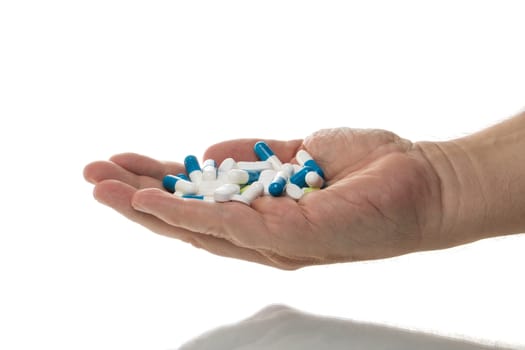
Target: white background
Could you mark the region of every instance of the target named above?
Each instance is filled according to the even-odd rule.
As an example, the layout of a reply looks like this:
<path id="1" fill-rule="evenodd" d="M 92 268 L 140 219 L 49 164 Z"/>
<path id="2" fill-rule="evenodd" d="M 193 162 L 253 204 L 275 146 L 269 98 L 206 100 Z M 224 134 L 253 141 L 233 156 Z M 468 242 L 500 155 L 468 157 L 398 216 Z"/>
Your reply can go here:
<path id="1" fill-rule="evenodd" d="M 355 1 L 98 1 L 0 1 L 0 175 L 2 180 L 0 234 L 0 349 L 170 349 L 209 329 L 245 318 L 268 304 L 281 303 L 313 313 L 402 326 L 525 348 L 525 281 L 525 239 L 524 235 L 486 240 L 448 250 L 414 254 L 388 260 L 314 267 L 288 272 L 240 261 L 217 257 L 178 241 L 156 235 L 94 201 L 91 186 L 82 179 L 83 165 L 127 150 L 181 162 L 188 153 L 200 156 L 208 145 L 225 139 L 247 137 L 286 139 L 303 137 L 320 128 L 342 126 L 389 129 L 410 140 L 442 140 L 465 135 L 509 117 L 525 105 L 525 12 L 520 1 Z"/>

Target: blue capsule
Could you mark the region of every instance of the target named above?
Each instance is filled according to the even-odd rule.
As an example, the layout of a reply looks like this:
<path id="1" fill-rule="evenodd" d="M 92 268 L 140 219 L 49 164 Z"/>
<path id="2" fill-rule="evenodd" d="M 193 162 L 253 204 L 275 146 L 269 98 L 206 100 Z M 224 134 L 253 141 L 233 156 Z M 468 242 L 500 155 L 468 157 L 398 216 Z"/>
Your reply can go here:
<path id="1" fill-rule="evenodd" d="M 187 181 L 191 181 L 188 176 L 184 173 L 179 173 L 177 174 L 176 175 L 176 176 Z"/>
<path id="2" fill-rule="evenodd" d="M 306 175 L 308 172 L 315 171 L 314 169 L 308 166 L 304 166 L 290 177 L 289 181 L 294 184 L 301 188 L 305 187 L 309 187 L 308 186 L 306 182 Z"/>
<path id="3" fill-rule="evenodd" d="M 184 194 L 194 194 L 198 192 L 197 186 L 193 183 L 175 175 L 166 175 L 163 179 L 162 184 L 165 189 L 172 193 L 176 192 L 180 192 Z"/>
<path id="4" fill-rule="evenodd" d="M 294 171 L 294 167 L 291 163 L 287 163 L 282 166 L 280 171 L 277 172 L 268 187 L 268 193 L 274 196 L 280 196 L 284 191 L 287 184 L 288 180 Z"/>
<path id="5" fill-rule="evenodd" d="M 275 175 L 277 176 L 273 179 L 268 188 L 268 192 L 273 196 L 280 196 L 283 192 L 287 182 L 287 180 L 283 177 L 279 175 Z"/>
<path id="6" fill-rule="evenodd" d="M 272 164 L 273 169 L 277 171 L 281 169 L 282 165 L 282 163 L 279 158 L 275 155 L 272 149 L 268 146 L 266 142 L 262 141 L 259 141 L 255 143 L 254 147 L 254 151 L 259 159 L 262 161 L 268 161 Z"/>
<path id="7" fill-rule="evenodd" d="M 202 179 L 202 172 L 198 159 L 193 155 L 189 155 L 185 157 L 184 162 L 185 167 L 188 175 L 192 182 L 199 183 Z"/>
<path id="8" fill-rule="evenodd" d="M 315 171 L 322 177 L 324 178 L 324 173 L 322 169 L 311 156 L 307 151 L 303 150 L 299 150 L 296 155 L 296 158 L 298 162 L 301 166 L 308 166 L 312 168 Z"/>
<path id="9" fill-rule="evenodd" d="M 191 199 L 204 200 L 205 198 L 205 196 L 204 195 L 192 194 L 184 194 L 180 197 L 187 199 Z"/>

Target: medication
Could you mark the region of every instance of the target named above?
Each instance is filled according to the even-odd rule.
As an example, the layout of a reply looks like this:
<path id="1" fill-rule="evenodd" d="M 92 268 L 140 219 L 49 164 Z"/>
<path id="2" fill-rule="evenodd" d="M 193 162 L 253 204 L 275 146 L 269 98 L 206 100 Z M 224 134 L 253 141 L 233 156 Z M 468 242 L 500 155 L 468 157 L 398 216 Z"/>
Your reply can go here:
<path id="1" fill-rule="evenodd" d="M 305 179 L 308 172 L 314 171 L 314 169 L 307 166 L 303 166 L 298 172 L 296 172 L 290 177 L 289 182 L 294 184 L 301 188 L 306 187 L 307 187 L 306 181 Z"/>
<path id="2" fill-rule="evenodd" d="M 277 172 L 274 178 L 270 184 L 268 188 L 268 192 L 273 196 L 279 196 L 282 194 L 290 176 L 293 172 L 293 166 L 288 163 L 282 166 L 281 170 Z"/>
<path id="3" fill-rule="evenodd" d="M 218 172 L 220 173 L 222 172 L 226 172 L 232 169 L 237 168 L 238 168 L 237 163 L 234 159 L 230 157 L 231 158 L 227 158 L 222 161 L 218 168 Z"/>
<path id="4" fill-rule="evenodd" d="M 211 181 L 202 180 L 198 185 L 198 194 L 200 195 L 209 196 L 213 196 L 213 194 L 216 188 L 225 183 L 225 182 L 217 180 Z"/>
<path id="5" fill-rule="evenodd" d="M 259 174 L 259 178 L 258 181 L 262 182 L 264 186 L 264 194 L 266 195 L 270 195 L 269 190 L 269 186 L 274 178 L 277 172 L 276 171 L 272 169 L 267 169 L 269 170 L 264 170 Z"/>
<path id="6" fill-rule="evenodd" d="M 264 190 L 264 186 L 262 182 L 256 181 L 249 185 L 249 186 L 244 192 L 240 194 L 236 194 L 231 197 L 231 201 L 234 201 L 249 205 L 257 198 L 263 194 Z"/>
<path id="7" fill-rule="evenodd" d="M 189 155 L 185 157 L 184 162 L 185 167 L 188 175 L 192 182 L 197 183 L 199 183 L 202 179 L 202 171 L 199 163 L 196 157 L 192 155 Z"/>
<path id="8" fill-rule="evenodd" d="M 177 176 L 173 175 L 166 175 L 163 179 L 162 183 L 165 189 L 172 193 L 177 192 L 184 194 L 195 194 L 198 192 L 198 188 L 196 184 L 192 182 L 183 179 Z"/>
<path id="9" fill-rule="evenodd" d="M 305 150 L 299 150 L 296 154 L 296 159 L 298 164 L 282 163 L 265 141 L 257 141 L 253 149 L 259 160 L 255 161 L 242 160 L 238 161 L 232 158 L 226 158 L 218 165 L 214 159 L 206 159 L 202 164 L 202 169 L 196 156 L 191 155 L 185 156 L 184 163 L 186 172 L 174 175 L 170 174 L 165 176 L 162 180 L 162 185 L 166 190 L 183 199 L 192 199 L 210 201 L 219 203 L 233 201 L 249 205 L 260 196 L 286 196 L 298 201 L 304 194 L 321 189 L 325 186 L 323 171 L 320 167 Z"/>
<path id="10" fill-rule="evenodd" d="M 309 187 L 320 188 L 324 186 L 324 180 L 318 172 L 314 171 L 310 171 L 306 173 L 305 177 L 305 181 L 306 183 Z"/>
<path id="11" fill-rule="evenodd" d="M 204 195 L 192 194 L 184 194 L 180 197 L 187 199 L 191 199 L 204 200 L 205 198 L 205 196 Z"/>
<path id="12" fill-rule="evenodd" d="M 216 202 L 223 202 L 230 201 L 233 195 L 241 193 L 240 192 L 240 186 L 237 184 L 226 183 L 216 188 L 214 192 L 213 197 Z"/>
<path id="13" fill-rule="evenodd" d="M 187 181 L 191 181 L 188 176 L 184 173 L 179 173 L 175 175 Z"/>
<path id="14" fill-rule="evenodd" d="M 320 166 L 318 165 L 308 152 L 302 149 L 296 153 L 296 159 L 298 163 L 302 166 L 308 166 L 314 169 L 318 174 L 324 178 L 324 173 Z"/>
<path id="15" fill-rule="evenodd" d="M 285 188 L 285 192 L 287 196 L 295 200 L 299 200 L 304 194 L 304 192 L 302 188 L 292 183 L 288 183 Z"/>
<path id="16" fill-rule="evenodd" d="M 249 184 L 259 179 L 259 172 L 252 171 L 239 169 L 231 169 L 228 173 L 227 180 L 229 183 L 233 183 L 241 185 L 248 184 Z"/>
<path id="17" fill-rule="evenodd" d="M 269 161 L 252 161 L 254 162 L 248 161 L 240 161 L 236 163 L 239 169 L 255 171 L 261 172 L 265 170 L 272 169 L 273 169 L 272 163 Z"/>
<path id="18" fill-rule="evenodd" d="M 279 158 L 278 158 L 267 144 L 266 142 L 262 141 L 258 141 L 254 146 L 254 151 L 260 160 L 270 162 L 273 168 L 273 169 L 277 171 L 281 169 L 282 165 L 282 163 Z"/>
<path id="19" fill-rule="evenodd" d="M 304 195 L 305 194 L 310 193 L 315 191 L 320 190 L 320 188 L 312 187 L 307 187 L 303 188 L 303 190 Z"/>
<path id="20" fill-rule="evenodd" d="M 208 159 L 203 162 L 202 173 L 202 180 L 205 181 L 211 181 L 216 180 L 217 176 L 217 169 L 215 160 L 211 159 Z"/>

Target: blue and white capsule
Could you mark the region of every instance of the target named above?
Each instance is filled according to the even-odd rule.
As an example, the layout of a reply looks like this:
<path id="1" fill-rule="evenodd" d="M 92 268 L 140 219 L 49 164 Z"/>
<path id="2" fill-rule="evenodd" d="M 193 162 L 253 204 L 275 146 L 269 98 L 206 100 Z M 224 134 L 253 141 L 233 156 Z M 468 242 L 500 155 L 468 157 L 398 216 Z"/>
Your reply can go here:
<path id="1" fill-rule="evenodd" d="M 272 168 L 272 169 L 269 169 L 261 171 L 259 175 L 258 181 L 262 182 L 264 186 L 264 195 L 270 195 L 269 190 L 269 186 L 273 180 L 277 172 Z"/>
<path id="2" fill-rule="evenodd" d="M 261 161 L 266 161 L 270 162 L 274 170 L 278 171 L 282 168 L 282 163 L 280 159 L 274 154 L 273 150 L 269 147 L 267 143 L 263 141 L 259 141 L 255 143 L 254 147 L 254 151 L 258 157 Z"/>
<path id="3" fill-rule="evenodd" d="M 193 155 L 189 155 L 185 157 L 184 162 L 185 167 L 188 175 L 192 182 L 196 183 L 200 183 L 202 179 L 202 170 L 199 163 L 198 159 Z"/>
<path id="4" fill-rule="evenodd" d="M 293 165 L 287 163 L 282 166 L 281 170 L 277 172 L 271 183 L 269 184 L 268 189 L 269 194 L 273 196 L 279 196 L 283 193 L 288 181 L 288 180 L 293 173 Z"/>
<path id="5" fill-rule="evenodd" d="M 162 183 L 165 189 L 172 193 L 177 192 L 186 195 L 195 195 L 198 191 L 198 186 L 194 183 L 183 179 L 175 175 L 166 175 L 163 179 Z"/>
<path id="6" fill-rule="evenodd" d="M 306 179 L 306 175 L 310 172 L 315 171 L 314 169 L 308 166 L 303 166 L 300 170 L 296 172 L 290 177 L 289 182 L 294 184 L 301 188 L 306 187 L 307 187 Z"/>
<path id="7" fill-rule="evenodd" d="M 322 169 L 307 151 L 306 151 L 302 149 L 296 153 L 296 159 L 298 163 L 302 166 L 307 166 L 314 169 L 320 176 L 324 178 L 324 173 Z"/>
<path id="8" fill-rule="evenodd" d="M 189 177 L 184 173 L 179 173 L 175 175 L 187 181 L 191 181 Z"/>

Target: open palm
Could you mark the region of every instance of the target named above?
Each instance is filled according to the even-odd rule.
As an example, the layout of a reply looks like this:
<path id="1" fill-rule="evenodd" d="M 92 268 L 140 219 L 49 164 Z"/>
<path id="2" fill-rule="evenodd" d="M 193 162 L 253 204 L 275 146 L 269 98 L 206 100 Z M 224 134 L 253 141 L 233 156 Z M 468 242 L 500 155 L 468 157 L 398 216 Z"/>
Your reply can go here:
<path id="1" fill-rule="evenodd" d="M 431 167 L 420 150 L 410 142 L 386 131 L 338 128 L 319 130 L 304 140 L 281 141 L 265 140 L 283 162 L 295 162 L 294 156 L 300 148 L 306 149 L 323 168 L 328 187 L 308 194 L 298 201 L 285 197 L 264 196 L 255 200 L 250 207 L 236 202 L 218 203 L 182 199 L 162 190 L 161 180 L 165 175 L 184 171 L 184 166 L 178 163 L 158 161 L 141 155 L 128 153 L 114 156 L 108 161 L 93 162 L 84 169 L 84 177 L 95 185 L 94 195 L 97 200 L 113 208 L 130 219 L 155 232 L 185 241 L 216 254 L 269 265 L 284 269 L 296 269 L 304 266 L 390 257 L 424 249 L 434 248 L 428 236 L 440 230 L 441 212 L 440 188 Z M 205 152 L 204 159 L 215 159 L 218 163 L 229 156 L 237 160 L 256 160 L 253 149 L 256 139 L 229 140 L 212 146 Z"/>

